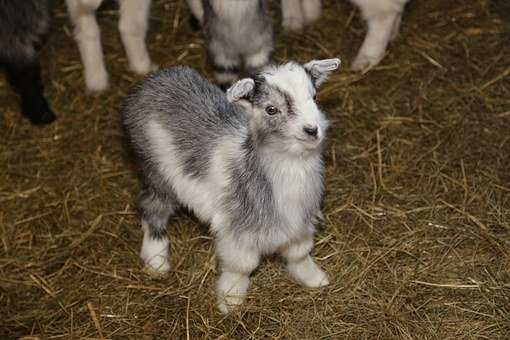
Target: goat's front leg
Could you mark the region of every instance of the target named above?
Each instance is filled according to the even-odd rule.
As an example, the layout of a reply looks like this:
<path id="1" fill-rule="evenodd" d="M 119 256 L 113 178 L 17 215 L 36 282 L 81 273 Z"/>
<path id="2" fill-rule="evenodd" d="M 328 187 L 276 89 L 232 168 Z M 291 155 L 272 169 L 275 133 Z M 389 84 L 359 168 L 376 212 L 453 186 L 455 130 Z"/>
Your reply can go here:
<path id="1" fill-rule="evenodd" d="M 250 283 L 249 274 L 258 266 L 260 259 L 260 253 L 249 244 L 243 244 L 231 237 L 219 237 L 216 242 L 216 250 L 217 256 L 220 262 L 220 269 L 221 273 L 217 282 L 218 309 L 223 313 L 228 313 L 243 302 L 246 296 Z"/>
<path id="2" fill-rule="evenodd" d="M 120 3 L 120 11 L 119 30 L 121 34 L 121 38 L 126 52 L 131 70 L 138 74 L 143 75 L 158 68 L 151 62 L 147 49 L 145 40 L 148 27 L 148 22 L 150 11 L 151 0 L 122 0 Z"/>
<path id="3" fill-rule="evenodd" d="M 324 286 L 329 284 L 328 274 L 322 270 L 315 262 L 309 254 L 313 247 L 313 238 L 311 235 L 305 237 L 301 240 L 290 243 L 281 249 L 281 253 L 287 261 L 287 268 L 292 277 L 300 283 L 307 287 L 316 288 Z"/>
<path id="4" fill-rule="evenodd" d="M 88 90 L 94 92 L 105 90 L 108 86 L 108 77 L 103 58 L 103 53 L 101 43 L 99 27 L 96 20 L 95 12 L 103 0 L 66 0 L 68 11 L 72 22 L 74 26 L 74 32 L 80 53 L 83 65 L 86 85 Z"/>

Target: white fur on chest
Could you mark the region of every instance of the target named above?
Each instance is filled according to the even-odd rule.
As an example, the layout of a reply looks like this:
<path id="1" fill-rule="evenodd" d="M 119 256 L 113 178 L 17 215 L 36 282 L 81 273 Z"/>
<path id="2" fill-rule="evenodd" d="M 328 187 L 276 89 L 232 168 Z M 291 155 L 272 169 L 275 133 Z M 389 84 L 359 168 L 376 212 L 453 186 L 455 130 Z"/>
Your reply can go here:
<path id="1" fill-rule="evenodd" d="M 291 240 L 300 238 L 304 235 L 313 232 L 314 228 L 307 213 L 316 206 L 317 206 L 322 194 L 322 163 L 319 154 L 306 158 L 284 157 L 270 157 L 265 159 L 264 164 L 269 178 L 272 184 L 274 197 L 277 211 L 281 220 L 274 233 L 276 243 L 285 243 Z M 313 211 L 314 215 L 319 211 Z"/>
<path id="2" fill-rule="evenodd" d="M 248 244 L 258 244 L 262 253 L 271 253 L 293 240 L 299 239 L 314 232 L 314 228 L 310 220 L 310 210 L 317 207 L 322 193 L 322 163 L 319 154 L 306 158 L 279 156 L 262 156 L 262 165 L 268 178 L 271 183 L 277 219 L 271 229 L 260 235 L 255 235 L 251 233 L 242 236 Z M 158 123 L 153 121 L 148 124 L 146 135 L 150 136 L 152 151 L 156 157 L 156 161 L 161 172 L 172 187 L 180 203 L 186 206 L 191 210 L 204 222 L 210 223 L 212 231 L 216 233 L 223 233 L 231 222 L 229 214 L 223 211 L 222 201 L 229 185 L 229 162 L 235 155 L 239 155 L 242 136 L 226 138 L 218 142 L 217 147 L 213 154 L 210 167 L 204 177 L 194 178 L 184 173 L 180 164 L 178 151 L 173 143 L 171 134 Z M 313 215 L 319 211 L 311 211 Z"/>

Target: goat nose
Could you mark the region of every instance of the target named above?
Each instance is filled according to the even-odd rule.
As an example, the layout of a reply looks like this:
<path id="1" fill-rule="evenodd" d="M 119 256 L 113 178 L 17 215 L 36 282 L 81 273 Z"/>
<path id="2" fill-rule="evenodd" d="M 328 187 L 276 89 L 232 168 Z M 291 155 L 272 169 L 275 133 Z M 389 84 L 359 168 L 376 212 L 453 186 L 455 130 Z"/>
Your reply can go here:
<path id="1" fill-rule="evenodd" d="M 303 129 L 306 134 L 313 137 L 317 137 L 318 133 L 318 127 L 316 126 L 305 126 Z"/>

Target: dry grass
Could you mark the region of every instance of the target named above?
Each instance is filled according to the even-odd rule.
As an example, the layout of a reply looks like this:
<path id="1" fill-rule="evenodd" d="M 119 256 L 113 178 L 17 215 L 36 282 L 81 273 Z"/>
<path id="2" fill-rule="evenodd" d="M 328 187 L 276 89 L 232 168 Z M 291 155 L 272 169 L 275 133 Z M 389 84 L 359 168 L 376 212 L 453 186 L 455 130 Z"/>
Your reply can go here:
<path id="1" fill-rule="evenodd" d="M 213 290 L 216 270 L 211 239 L 203 226 L 184 212 L 172 219 L 170 229 L 173 272 L 165 279 L 152 279 L 143 272 L 137 257 L 142 235 L 133 204 L 139 186 L 134 168 L 125 147 L 117 110 L 120 100 L 137 80 L 129 71 L 116 29 L 117 12 L 109 9 L 100 14 L 107 62 L 113 84 L 111 90 L 99 96 L 85 96 L 80 60 L 62 4 L 56 7 L 53 31 L 43 53 L 49 99 L 60 116 L 57 123 L 45 128 L 32 128 L 18 113 L 17 101 L 2 77 L 0 103 L 3 116 L 0 125 L 0 338 L 68 338 L 161 339 L 199 338 L 374 339 L 510 339 L 510 45 L 509 4 L 504 0 L 430 0 L 413 2 L 404 18 L 403 31 L 380 66 L 363 75 L 350 72 L 347 62 L 318 95 L 333 124 L 327 150 L 327 192 L 324 209 L 326 221 L 316 238 L 314 255 L 332 277 L 332 285 L 322 290 L 307 290 L 290 281 L 277 257 L 264 262 L 253 276 L 253 286 L 246 304 L 232 316 L 222 316 L 216 311 Z M 340 55 L 344 61 L 351 61 L 364 36 L 363 24 L 346 1 L 326 0 L 323 20 L 302 34 L 279 34 L 276 58 L 301 60 Z M 160 65 L 189 64 L 207 73 L 203 38 L 190 30 L 185 2 L 159 0 L 154 3 L 149 51 Z"/>

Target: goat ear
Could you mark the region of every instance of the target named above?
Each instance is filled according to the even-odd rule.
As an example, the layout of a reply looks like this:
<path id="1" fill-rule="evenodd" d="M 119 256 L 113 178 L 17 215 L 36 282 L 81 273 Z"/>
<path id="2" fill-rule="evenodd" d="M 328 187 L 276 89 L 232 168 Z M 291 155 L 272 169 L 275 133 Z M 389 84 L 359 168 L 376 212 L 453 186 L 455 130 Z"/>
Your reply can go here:
<path id="1" fill-rule="evenodd" d="M 305 69 L 310 75 L 312 79 L 313 83 L 316 88 L 318 87 L 326 81 L 329 75 L 339 67 L 341 62 L 339 58 L 332 58 L 334 59 L 313 60 L 303 65 Z"/>
<path id="2" fill-rule="evenodd" d="M 234 83 L 231 87 L 227 89 L 226 94 L 228 102 L 236 102 L 245 97 L 252 92 L 255 86 L 255 81 L 251 78 L 244 78 Z"/>

